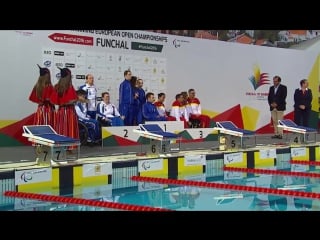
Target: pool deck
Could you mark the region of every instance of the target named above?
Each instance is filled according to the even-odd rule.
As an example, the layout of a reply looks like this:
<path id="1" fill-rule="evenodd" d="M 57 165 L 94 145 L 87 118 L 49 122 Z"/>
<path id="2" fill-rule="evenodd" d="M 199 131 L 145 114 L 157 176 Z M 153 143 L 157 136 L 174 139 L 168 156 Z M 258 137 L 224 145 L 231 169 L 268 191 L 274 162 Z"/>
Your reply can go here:
<path id="1" fill-rule="evenodd" d="M 80 156 L 78 160 L 68 162 L 68 164 L 78 164 L 91 162 L 112 161 L 125 161 L 142 158 L 143 159 L 154 158 L 158 156 L 152 155 L 136 156 L 141 150 L 141 146 L 125 146 L 127 147 L 119 146 L 113 147 L 103 146 L 105 147 L 97 146 L 80 146 Z M 0 171 L 8 169 L 16 168 L 36 167 L 35 154 L 34 146 L 22 146 L 18 147 L 0 147 Z M 219 145 L 218 141 L 206 141 L 202 142 L 182 143 L 179 152 L 170 154 L 166 154 L 166 157 L 171 156 L 178 156 L 188 154 L 218 154 L 222 152 L 230 152 L 230 150 L 224 151 L 219 151 Z M 257 146 L 250 149 L 258 149 L 272 147 L 271 148 L 288 146 L 287 138 L 281 139 L 273 139 L 270 137 L 274 134 L 261 134 L 256 136 L 256 140 Z M 317 134 L 317 139 L 319 139 L 319 134 Z M 243 149 L 248 150 L 249 148 Z M 288 136 L 290 137 L 290 132 Z"/>

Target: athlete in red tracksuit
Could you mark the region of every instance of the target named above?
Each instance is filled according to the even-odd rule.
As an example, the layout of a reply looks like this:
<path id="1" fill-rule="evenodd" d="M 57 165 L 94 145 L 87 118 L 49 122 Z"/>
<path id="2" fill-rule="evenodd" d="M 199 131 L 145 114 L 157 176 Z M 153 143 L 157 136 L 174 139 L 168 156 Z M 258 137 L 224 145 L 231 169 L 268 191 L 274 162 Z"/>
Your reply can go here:
<path id="1" fill-rule="evenodd" d="M 166 121 L 176 121 L 176 118 L 172 116 L 168 116 L 166 111 L 164 103 L 166 95 L 164 94 L 166 93 L 159 93 L 158 95 L 158 99 L 154 104 L 156 107 L 158 111 L 160 116 L 162 116 L 166 118 Z"/>
<path id="2" fill-rule="evenodd" d="M 210 117 L 206 115 L 202 114 L 202 111 L 199 99 L 195 97 L 195 90 L 193 89 L 189 89 L 188 94 L 188 98 L 187 100 L 188 104 L 187 108 L 189 113 L 189 119 L 192 120 L 192 119 L 199 120 L 200 122 L 200 127 L 203 128 L 208 128 L 210 125 Z"/>
<path id="3" fill-rule="evenodd" d="M 184 128 L 188 128 L 190 123 L 189 122 L 189 118 L 186 106 L 183 102 L 184 100 L 183 96 L 181 93 L 176 95 L 176 99 L 172 104 L 172 108 L 170 113 L 170 117 L 171 116 L 175 117 L 177 121 L 183 121 L 184 123 Z"/>

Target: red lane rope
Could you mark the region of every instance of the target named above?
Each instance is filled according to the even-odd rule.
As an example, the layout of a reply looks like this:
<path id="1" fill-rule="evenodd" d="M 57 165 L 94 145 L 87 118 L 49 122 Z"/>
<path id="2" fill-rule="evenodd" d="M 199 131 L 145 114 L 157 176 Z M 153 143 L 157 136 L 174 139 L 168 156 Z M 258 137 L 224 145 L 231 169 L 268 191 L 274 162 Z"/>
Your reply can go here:
<path id="1" fill-rule="evenodd" d="M 300 177 L 305 177 L 320 178 L 320 174 L 318 173 L 300 172 L 292 172 L 279 170 L 263 169 L 254 169 L 235 167 L 226 167 L 226 166 L 222 169 L 225 171 L 243 172 L 252 173 L 264 174 L 281 175 L 291 176 Z"/>
<path id="2" fill-rule="evenodd" d="M 60 196 L 56 196 L 44 194 L 32 193 L 24 192 L 6 191 L 5 193 L 4 191 L 4 196 L 9 197 L 22 198 L 33 199 L 42 201 L 53 202 L 73 204 L 80 205 L 84 205 L 98 207 L 118 209 L 130 211 L 171 211 L 170 209 L 151 207 L 147 206 L 143 206 L 128 204 L 120 203 L 108 202 L 93 200 L 77 198 L 66 197 Z"/>
<path id="3" fill-rule="evenodd" d="M 305 160 L 290 160 L 290 164 L 296 164 L 307 165 L 320 166 L 320 162 Z"/>
<path id="4" fill-rule="evenodd" d="M 169 179 L 165 178 L 149 177 L 133 176 L 130 178 L 134 181 L 153 182 L 163 184 L 179 185 L 188 186 L 193 186 L 209 188 L 225 189 L 229 190 L 250 192 L 267 194 L 287 196 L 303 198 L 320 199 L 320 193 L 314 193 L 299 191 L 286 190 L 261 187 L 245 186 L 241 185 L 227 184 L 223 183 L 205 182 L 186 180 Z"/>

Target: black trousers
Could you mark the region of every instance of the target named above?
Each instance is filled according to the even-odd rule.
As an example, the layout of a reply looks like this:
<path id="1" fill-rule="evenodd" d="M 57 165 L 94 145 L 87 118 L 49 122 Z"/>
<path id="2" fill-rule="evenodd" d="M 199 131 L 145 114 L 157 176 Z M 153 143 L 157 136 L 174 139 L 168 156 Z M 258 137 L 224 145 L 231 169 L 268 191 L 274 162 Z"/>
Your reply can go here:
<path id="1" fill-rule="evenodd" d="M 103 127 L 107 126 L 111 126 L 111 122 L 109 121 L 107 121 L 103 119 L 100 117 L 97 118 L 98 122 L 102 125 L 100 126 L 105 126 Z"/>
<path id="2" fill-rule="evenodd" d="M 302 126 L 309 127 L 309 119 L 311 110 L 309 109 L 301 110 L 303 109 L 295 108 L 294 113 L 294 121 L 297 125 Z"/>

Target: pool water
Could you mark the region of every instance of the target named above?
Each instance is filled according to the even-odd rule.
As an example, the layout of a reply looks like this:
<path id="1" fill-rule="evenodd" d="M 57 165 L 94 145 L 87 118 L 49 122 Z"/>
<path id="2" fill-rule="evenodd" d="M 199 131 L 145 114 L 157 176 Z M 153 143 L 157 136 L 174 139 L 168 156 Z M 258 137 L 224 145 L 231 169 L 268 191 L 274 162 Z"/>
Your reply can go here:
<path id="1" fill-rule="evenodd" d="M 114 184 L 91 186 L 80 186 L 64 191 L 63 196 L 93 200 L 162 208 L 177 211 L 318 211 L 320 208 L 320 199 L 310 199 L 298 197 L 266 194 L 244 191 L 234 191 L 222 189 L 188 186 L 162 184 L 151 182 L 132 181 L 128 176 L 125 180 L 127 182 L 126 187 L 116 189 Z M 277 189 L 284 189 L 290 191 L 299 191 L 316 193 L 320 193 L 320 178 L 316 177 L 298 177 L 285 175 L 256 174 L 241 172 L 224 171 L 222 175 L 209 177 L 205 174 L 193 174 L 176 177 L 182 179 L 196 181 L 210 182 Z M 117 209 L 58 203 L 46 202 L 29 199 L 0 196 L 0 210 L 13 211 L 118 211 Z M 36 193 L 50 194 L 54 195 L 51 190 Z M 289 172 L 294 169 L 281 169 Z M 318 172 L 314 168 L 312 172 Z"/>

